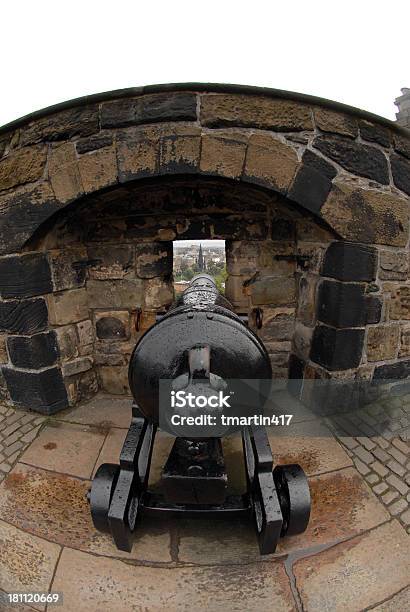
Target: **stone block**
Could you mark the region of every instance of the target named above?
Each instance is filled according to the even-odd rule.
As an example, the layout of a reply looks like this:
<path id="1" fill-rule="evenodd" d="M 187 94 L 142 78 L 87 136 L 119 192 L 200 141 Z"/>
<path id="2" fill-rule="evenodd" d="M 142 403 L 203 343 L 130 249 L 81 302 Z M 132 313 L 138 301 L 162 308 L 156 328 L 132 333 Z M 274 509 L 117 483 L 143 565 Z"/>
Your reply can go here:
<path id="1" fill-rule="evenodd" d="M 319 278 L 317 275 L 303 275 L 299 281 L 298 288 L 297 311 L 297 319 L 305 325 L 310 326 L 314 324 L 316 319 L 316 295 L 317 285 Z"/>
<path id="2" fill-rule="evenodd" d="M 106 132 L 102 132 L 87 138 L 83 138 L 75 142 L 77 154 L 83 154 L 98 150 L 102 148 L 108 147 L 113 144 L 113 135 L 108 131 Z"/>
<path id="3" fill-rule="evenodd" d="M 397 320 L 403 319 L 408 321 L 410 318 L 410 286 L 404 285 L 400 285 L 392 289 L 390 302 L 389 313 L 390 319 Z"/>
<path id="4" fill-rule="evenodd" d="M 78 356 L 78 337 L 76 331 L 76 327 L 73 325 L 64 325 L 66 326 L 59 327 L 55 329 L 59 351 L 60 359 L 62 361 L 69 361 L 73 359 Z"/>
<path id="5" fill-rule="evenodd" d="M 393 144 L 395 151 L 401 154 L 410 160 L 410 138 L 403 135 L 404 134 L 395 133 L 393 136 Z"/>
<path id="6" fill-rule="evenodd" d="M 331 180 L 324 174 L 320 173 L 316 168 L 309 165 L 303 164 L 299 170 L 295 178 L 289 191 L 288 197 L 296 202 L 308 210 L 314 213 L 318 213 L 326 200 L 330 192 L 332 184 Z"/>
<path id="7" fill-rule="evenodd" d="M 405 323 L 400 325 L 400 340 L 399 357 L 405 357 L 410 356 L 410 323 Z"/>
<path id="8" fill-rule="evenodd" d="M 88 247 L 88 258 L 94 262 L 89 269 L 89 278 L 95 280 L 122 279 L 125 275 L 130 273 L 133 269 L 134 259 L 134 249 L 132 245 L 126 244 L 96 244 Z"/>
<path id="9" fill-rule="evenodd" d="M 130 336 L 130 315 L 128 311 L 99 311 L 95 313 L 96 327 L 96 335 L 99 340 L 118 340 L 116 341 L 128 340 Z"/>
<path id="10" fill-rule="evenodd" d="M 293 308 L 288 308 L 284 307 L 280 308 L 271 308 L 267 306 L 261 307 L 262 313 L 262 327 L 260 330 L 256 330 L 258 334 L 264 342 L 290 341 L 293 335 L 295 320 L 295 312 Z M 252 317 L 254 316 L 252 312 Z"/>
<path id="11" fill-rule="evenodd" d="M 392 174 L 394 183 L 396 187 L 404 192 L 408 195 L 410 195 L 410 161 L 409 161 L 398 155 L 392 154 L 390 159 L 391 165 Z"/>
<path id="12" fill-rule="evenodd" d="M 235 276 L 229 275 L 226 280 L 225 287 L 225 295 L 228 300 L 234 305 L 236 309 L 243 309 L 247 311 L 249 307 L 249 298 L 246 293 L 244 287 L 244 283 L 248 277 L 240 276 Z"/>
<path id="13" fill-rule="evenodd" d="M 392 325 L 383 325 L 376 327 L 369 327 L 367 335 L 367 357 L 368 361 L 377 361 L 393 359 L 397 357 L 398 346 L 399 342 L 399 334 L 400 328 L 398 324 L 394 324 Z"/>
<path id="14" fill-rule="evenodd" d="M 117 135 L 117 155 L 119 178 L 119 182 L 126 182 L 135 179 L 149 177 L 158 173 L 159 153 L 159 140 L 161 133 L 159 129 L 155 127 L 141 127 L 122 131 Z"/>
<path id="15" fill-rule="evenodd" d="M 101 384 L 101 388 L 108 393 L 118 394 L 122 395 L 130 393 L 128 381 L 128 366 L 101 366 L 99 369 L 99 373 Z"/>
<path id="16" fill-rule="evenodd" d="M 285 144 L 269 135 L 259 134 L 255 134 L 250 136 L 243 177 L 244 181 L 275 189 L 282 193 L 286 194 L 296 173 L 299 164 L 296 152 L 293 148 Z"/>
<path id="17" fill-rule="evenodd" d="M 384 280 L 407 280 L 409 276 L 409 253 L 406 251 L 380 251 L 380 266 L 379 277 Z"/>
<path id="18" fill-rule="evenodd" d="M 29 144 L 41 141 L 45 141 L 49 142 L 66 140 L 76 137 L 86 137 L 99 131 L 99 104 L 89 105 L 81 105 L 74 108 L 64 110 L 33 121 L 22 130 L 20 136 L 21 144 Z"/>
<path id="19" fill-rule="evenodd" d="M 408 202 L 402 198 L 383 192 L 352 187 L 346 183 L 336 183 L 333 187 L 329 196 L 321 211 L 321 215 L 344 239 L 373 244 L 383 244 L 391 246 L 406 246 L 408 240 L 409 230 Z"/>
<path id="20" fill-rule="evenodd" d="M 23 184 L 34 182 L 42 177 L 45 167 L 47 156 L 47 148 L 44 144 L 39 146 L 25 147 L 11 152 L 0 161 L 0 190 L 11 189 Z"/>
<path id="21" fill-rule="evenodd" d="M 227 178 L 237 179 L 241 177 L 246 153 L 248 135 L 237 133 L 233 133 L 226 131 L 219 131 L 215 133 L 207 133 L 202 135 L 200 169 L 202 173 L 207 174 L 223 176 Z"/>
<path id="22" fill-rule="evenodd" d="M 86 275 L 86 268 L 82 267 L 76 266 L 79 262 L 87 260 L 87 252 L 85 247 L 77 247 L 54 250 L 48 251 L 48 259 L 50 266 L 54 291 L 60 291 L 66 289 L 78 288 L 84 286 Z"/>
<path id="23" fill-rule="evenodd" d="M 358 367 L 360 363 L 363 349 L 364 333 L 364 329 L 337 329 L 323 325 L 316 325 L 313 335 L 310 359 L 327 369 L 332 371 L 345 370 Z"/>
<path id="24" fill-rule="evenodd" d="M 50 266 L 44 253 L 31 253 L 18 256 L 4 257 L 0 258 L 0 290 L 2 298 L 26 298 L 48 293 L 52 291 Z"/>
<path id="25" fill-rule="evenodd" d="M 174 300 L 174 291 L 172 282 L 168 279 L 156 278 L 144 280 L 144 295 L 143 299 L 144 303 L 144 309 L 149 310 L 164 308 L 170 305 Z"/>
<path id="26" fill-rule="evenodd" d="M 310 106 L 287 100 L 232 94 L 219 94 L 209 93 L 201 96 L 200 120 L 202 125 L 213 128 L 224 127 L 253 127 L 275 131 L 296 131 L 309 130 L 313 128 Z"/>
<path id="27" fill-rule="evenodd" d="M 135 260 L 136 264 L 136 273 L 138 277 L 146 279 L 172 274 L 172 269 L 173 251 L 172 242 L 156 242 L 152 243 L 141 243 L 136 246 Z"/>
<path id="28" fill-rule="evenodd" d="M 88 318 L 88 309 L 87 290 L 84 288 L 65 291 L 61 293 L 52 294 L 47 296 L 47 300 L 49 315 L 49 320 L 52 325 L 65 325 L 83 320 L 84 319 Z"/>
<path id="29" fill-rule="evenodd" d="M 88 319 L 77 323 L 76 327 L 80 346 L 88 346 L 94 342 L 94 332 L 93 325 L 91 320 Z"/>
<path id="30" fill-rule="evenodd" d="M 42 370 L 38 372 L 19 370 L 4 367 L 2 371 L 7 383 L 8 388 L 12 401 L 18 406 L 39 412 L 43 414 L 52 414 L 68 407 L 68 399 L 60 368 L 54 367 Z"/>
<path id="31" fill-rule="evenodd" d="M 308 327 L 299 322 L 296 322 L 293 338 L 293 348 L 296 354 L 300 357 L 306 361 L 309 359 L 311 345 L 312 343 L 313 332 L 314 328 L 312 327 Z"/>
<path id="32" fill-rule="evenodd" d="M 48 173 L 50 182 L 55 195 L 60 202 L 65 203 L 74 200 L 83 194 L 83 188 L 74 144 L 69 142 L 51 148 L 48 161 Z"/>
<path id="33" fill-rule="evenodd" d="M 99 281 L 89 280 L 87 283 L 87 289 L 89 305 L 90 308 L 97 308 L 108 309 L 106 308 L 134 309 L 142 305 L 143 293 L 143 285 L 141 280 L 137 279 L 124 279 L 120 280 L 111 280 Z"/>
<path id="34" fill-rule="evenodd" d="M 341 136 L 326 135 L 317 137 L 312 145 L 319 150 L 326 156 L 335 161 L 348 171 L 354 174 L 371 179 L 385 185 L 389 184 L 389 174 L 386 156 L 378 149 L 374 147 L 356 142 Z"/>
<path id="35" fill-rule="evenodd" d="M 3 364 L 8 362 L 7 343 L 7 336 L 4 334 L 0 334 L 0 363 Z"/>
<path id="36" fill-rule="evenodd" d="M 200 133 L 200 128 L 196 126 L 173 126 L 169 134 L 165 128 L 160 141 L 160 147 L 159 170 L 161 174 L 175 174 L 196 173 L 199 166 L 201 140 Z"/>
<path id="37" fill-rule="evenodd" d="M 244 275 L 253 274 L 257 265 L 260 248 L 258 241 L 230 241 L 226 246 L 226 265 L 228 274 L 237 276 Z"/>
<path id="38" fill-rule="evenodd" d="M 370 122 L 366 120 L 359 120 L 360 134 L 362 139 L 379 144 L 385 147 L 389 147 L 391 139 L 391 134 L 388 128 Z"/>
<path id="39" fill-rule="evenodd" d="M 63 363 L 62 368 L 62 373 L 64 377 L 68 377 L 76 375 L 87 371 L 91 369 L 93 365 L 93 361 L 88 357 L 80 357 L 68 362 Z"/>
<path id="40" fill-rule="evenodd" d="M 342 241 L 332 242 L 326 251 L 323 263 L 322 275 L 334 278 L 343 281 L 372 281 L 376 279 L 377 265 L 377 253 L 376 249 L 364 245 L 351 243 Z"/>
<path id="41" fill-rule="evenodd" d="M 50 366 L 55 364 L 59 356 L 56 333 L 52 330 L 44 333 L 39 333 L 32 336 L 8 336 L 7 343 L 8 353 L 12 364 L 16 367 L 20 368 L 37 369 Z"/>
<path id="42" fill-rule="evenodd" d="M 213 231 L 210 237 L 214 239 L 232 239 L 236 241 L 241 240 L 256 240 L 260 241 L 268 238 L 268 227 L 265 216 L 260 215 L 248 218 L 246 223 L 243 223 L 243 216 L 235 215 L 219 215 L 209 219 L 212 224 Z M 205 227 L 209 220 L 205 219 Z"/>
<path id="43" fill-rule="evenodd" d="M 29 300 L 0 302 L 0 332 L 3 331 L 18 334 L 30 334 L 44 330 L 47 326 L 48 322 L 48 311 L 46 303 L 43 298 L 38 298 L 33 300 Z"/>
<path id="44" fill-rule="evenodd" d="M 410 360 L 405 360 L 403 361 L 399 361 L 395 363 L 381 365 L 376 367 L 374 372 L 373 381 L 394 380 L 400 380 L 405 379 L 410 377 Z"/>
<path id="45" fill-rule="evenodd" d="M 365 289 L 365 284 L 349 283 L 342 283 L 335 281 L 329 281 L 325 280 L 320 283 L 317 300 L 317 315 L 319 320 L 326 324 L 341 328 L 346 327 L 357 327 L 364 326 L 367 321 L 366 303 L 364 291 Z"/>
<path id="46" fill-rule="evenodd" d="M 172 121 L 195 121 L 197 117 L 197 106 L 196 95 L 192 93 L 180 92 L 174 93 L 165 93 L 146 95 L 137 98 L 112 101 L 103 103 L 101 107 L 101 126 L 110 128 L 115 127 Z"/>
<path id="47" fill-rule="evenodd" d="M 314 117 L 316 125 L 321 131 L 339 134 L 353 138 L 355 138 L 358 134 L 358 127 L 356 118 L 342 113 L 324 108 L 316 107 L 314 110 Z"/>
<path id="48" fill-rule="evenodd" d="M 91 193 L 115 184 L 117 183 L 118 176 L 117 165 L 116 150 L 114 146 L 110 146 L 91 152 L 86 155 L 81 156 L 78 162 L 78 167 L 83 188 L 85 193 Z"/>
<path id="49" fill-rule="evenodd" d="M 291 277 L 285 277 L 265 276 L 251 279 L 246 287 L 246 291 L 250 298 L 253 306 L 273 304 L 275 306 L 295 304 L 296 298 L 295 278 Z"/>

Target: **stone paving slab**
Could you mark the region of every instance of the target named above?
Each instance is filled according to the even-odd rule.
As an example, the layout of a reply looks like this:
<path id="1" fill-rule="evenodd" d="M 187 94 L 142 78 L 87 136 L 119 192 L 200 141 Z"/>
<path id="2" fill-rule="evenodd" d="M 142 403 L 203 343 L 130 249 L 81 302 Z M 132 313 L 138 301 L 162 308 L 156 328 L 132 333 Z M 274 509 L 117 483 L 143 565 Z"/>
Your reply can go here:
<path id="1" fill-rule="evenodd" d="M 94 477 L 95 473 L 100 465 L 103 463 L 110 463 L 119 464 L 119 458 L 122 447 L 128 431 L 128 429 L 111 428 L 108 432 L 96 461 L 92 476 Z"/>
<path id="2" fill-rule="evenodd" d="M 130 612 L 130 610 L 146 610 L 150 612 L 165 610 L 172 612 L 196 609 L 217 612 L 261 610 L 272 612 L 297 611 L 284 567 L 280 562 L 262 563 L 231 567 L 204 567 L 200 568 L 188 567 L 167 569 L 127 565 L 123 561 L 92 556 L 66 548 L 63 551 L 53 584 L 53 589 L 64 592 L 65 597 L 64 612 L 96 612 L 96 610 L 108 610 L 118 612 Z"/>
<path id="3" fill-rule="evenodd" d="M 61 549 L 60 546 L 26 533 L 5 522 L 0 521 L 0 558 L 1 562 L 0 581 L 0 589 L 6 592 L 20 591 L 25 592 L 43 592 L 48 591 Z M 45 610 L 45 605 L 41 604 L 32 605 L 39 610 Z"/>
<path id="4" fill-rule="evenodd" d="M 138 528 L 132 552 L 128 553 L 117 550 L 112 541 L 111 537 L 96 530 L 92 523 L 89 505 L 85 497 L 91 482 L 60 474 L 50 472 L 22 464 L 17 464 L 0 486 L 0 517 L 23 530 L 59 544 L 98 554 L 150 562 L 166 563 L 171 562 L 169 529 L 159 521 L 153 522 L 145 520 Z"/>
<path id="5" fill-rule="evenodd" d="M 116 427 L 128 429 L 131 423 L 131 413 L 132 399 L 128 397 L 113 396 L 98 394 L 92 399 L 80 405 L 61 412 L 54 415 L 55 420 L 65 421 L 105 428 Z"/>
<path id="6" fill-rule="evenodd" d="M 37 438 L 22 456 L 21 461 L 38 467 L 84 478 L 90 478 L 107 432 L 87 426 L 53 421 L 42 430 Z"/>
<path id="7" fill-rule="evenodd" d="M 36 437 L 45 418 L 35 413 L 28 412 L 20 409 L 10 408 L 0 404 L 0 482 L 11 469 L 28 446 Z"/>
<path id="8" fill-rule="evenodd" d="M 397 521 L 391 521 L 347 542 L 342 543 L 320 553 L 296 562 L 293 567 L 296 578 L 296 585 L 300 594 L 304 609 L 310 612 L 323 612 L 328 610 L 334 612 L 360 612 L 385 600 L 409 585 L 410 569 L 410 541 L 404 530 Z M 403 612 L 398 607 L 396 612 Z"/>
<path id="9" fill-rule="evenodd" d="M 385 602 L 371 609 L 375 612 L 400 612 L 405 611 L 410 609 L 410 587 L 404 589 Z"/>

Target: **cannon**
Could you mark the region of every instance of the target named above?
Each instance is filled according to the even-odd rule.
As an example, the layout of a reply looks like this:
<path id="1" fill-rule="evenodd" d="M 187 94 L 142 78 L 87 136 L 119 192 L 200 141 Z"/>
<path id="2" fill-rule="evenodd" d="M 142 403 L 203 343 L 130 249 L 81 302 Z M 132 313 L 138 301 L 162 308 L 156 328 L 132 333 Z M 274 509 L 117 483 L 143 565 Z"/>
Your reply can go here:
<path id="1" fill-rule="evenodd" d="M 117 549 L 130 552 L 137 523 L 145 516 L 165 516 L 215 518 L 249 517 L 254 521 L 261 554 L 274 553 L 280 537 L 301 533 L 306 529 L 310 515 L 310 493 L 307 479 L 301 467 L 296 464 L 275 466 L 265 426 L 257 424 L 246 426 L 226 424 L 227 416 L 261 414 L 269 392 L 272 375 L 269 357 L 263 343 L 247 325 L 246 318 L 236 314 L 231 304 L 218 290 L 211 276 L 199 273 L 173 304 L 138 341 L 131 356 L 129 367 L 129 383 L 133 398 L 131 424 L 120 454 L 119 464 L 102 464 L 96 472 L 88 496 L 93 524 L 97 530 L 111 534 Z M 228 478 L 223 455 L 222 437 L 237 429 L 241 434 L 246 478 L 246 491 L 240 495 L 227 495 Z M 176 438 L 162 472 L 160 492 L 148 488 L 150 465 L 157 427 L 167 430 Z"/>

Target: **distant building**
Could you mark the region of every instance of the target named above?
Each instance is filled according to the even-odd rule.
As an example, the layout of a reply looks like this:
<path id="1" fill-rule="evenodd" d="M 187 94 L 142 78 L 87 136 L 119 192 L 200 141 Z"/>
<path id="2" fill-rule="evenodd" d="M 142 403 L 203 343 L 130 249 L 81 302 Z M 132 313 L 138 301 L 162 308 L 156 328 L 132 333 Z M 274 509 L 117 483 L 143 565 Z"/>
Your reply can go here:
<path id="1" fill-rule="evenodd" d="M 400 97 L 396 98 L 395 103 L 399 110 L 400 111 L 396 113 L 396 117 L 398 124 L 406 128 L 410 128 L 410 89 L 408 88 L 401 89 L 402 94 Z"/>
<path id="2" fill-rule="evenodd" d="M 197 262 L 199 272 L 205 272 L 206 270 L 206 263 L 205 258 L 203 254 L 202 245 L 200 244 L 198 257 Z"/>

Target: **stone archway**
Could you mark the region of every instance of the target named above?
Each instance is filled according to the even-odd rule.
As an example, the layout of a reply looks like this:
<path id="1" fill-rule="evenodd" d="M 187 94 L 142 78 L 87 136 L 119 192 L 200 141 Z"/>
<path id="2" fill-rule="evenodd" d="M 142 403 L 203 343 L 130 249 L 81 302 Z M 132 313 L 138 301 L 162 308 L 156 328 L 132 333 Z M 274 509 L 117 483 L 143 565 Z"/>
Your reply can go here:
<path id="1" fill-rule="evenodd" d="M 13 400 L 24 404 L 29 395 L 37 408 L 50 413 L 68 404 L 59 347 L 53 333 L 53 300 L 61 301 L 62 289 L 56 268 L 67 271 L 62 260 L 56 265 L 38 236 L 61 215 L 68 215 L 79 203 L 128 193 L 131 186 L 146 180 L 156 182 L 179 177 L 192 180 L 221 179 L 246 190 L 253 187 L 282 200 L 288 210 L 316 221 L 324 228 L 322 238 L 310 228 L 292 254 L 296 266 L 305 256 L 306 243 L 316 242 L 322 252 L 312 277 L 312 270 L 298 269 L 298 310 L 309 310 L 309 325 L 297 320 L 292 342 L 291 375 L 312 376 L 367 370 L 370 378 L 376 369 L 399 363 L 405 372 L 410 357 L 407 301 L 408 266 L 410 145 L 408 134 L 392 123 L 359 111 L 319 99 L 283 92 L 234 87 L 187 85 L 116 92 L 71 102 L 4 127 L 0 133 L 0 253 L 0 322 L 3 346 L 3 373 Z M 25 395 L 15 393 L 25 379 Z M 81 274 L 70 266 L 68 276 Z M 77 308 L 88 308 L 80 299 Z M 88 326 L 78 333 L 91 333 Z"/>

